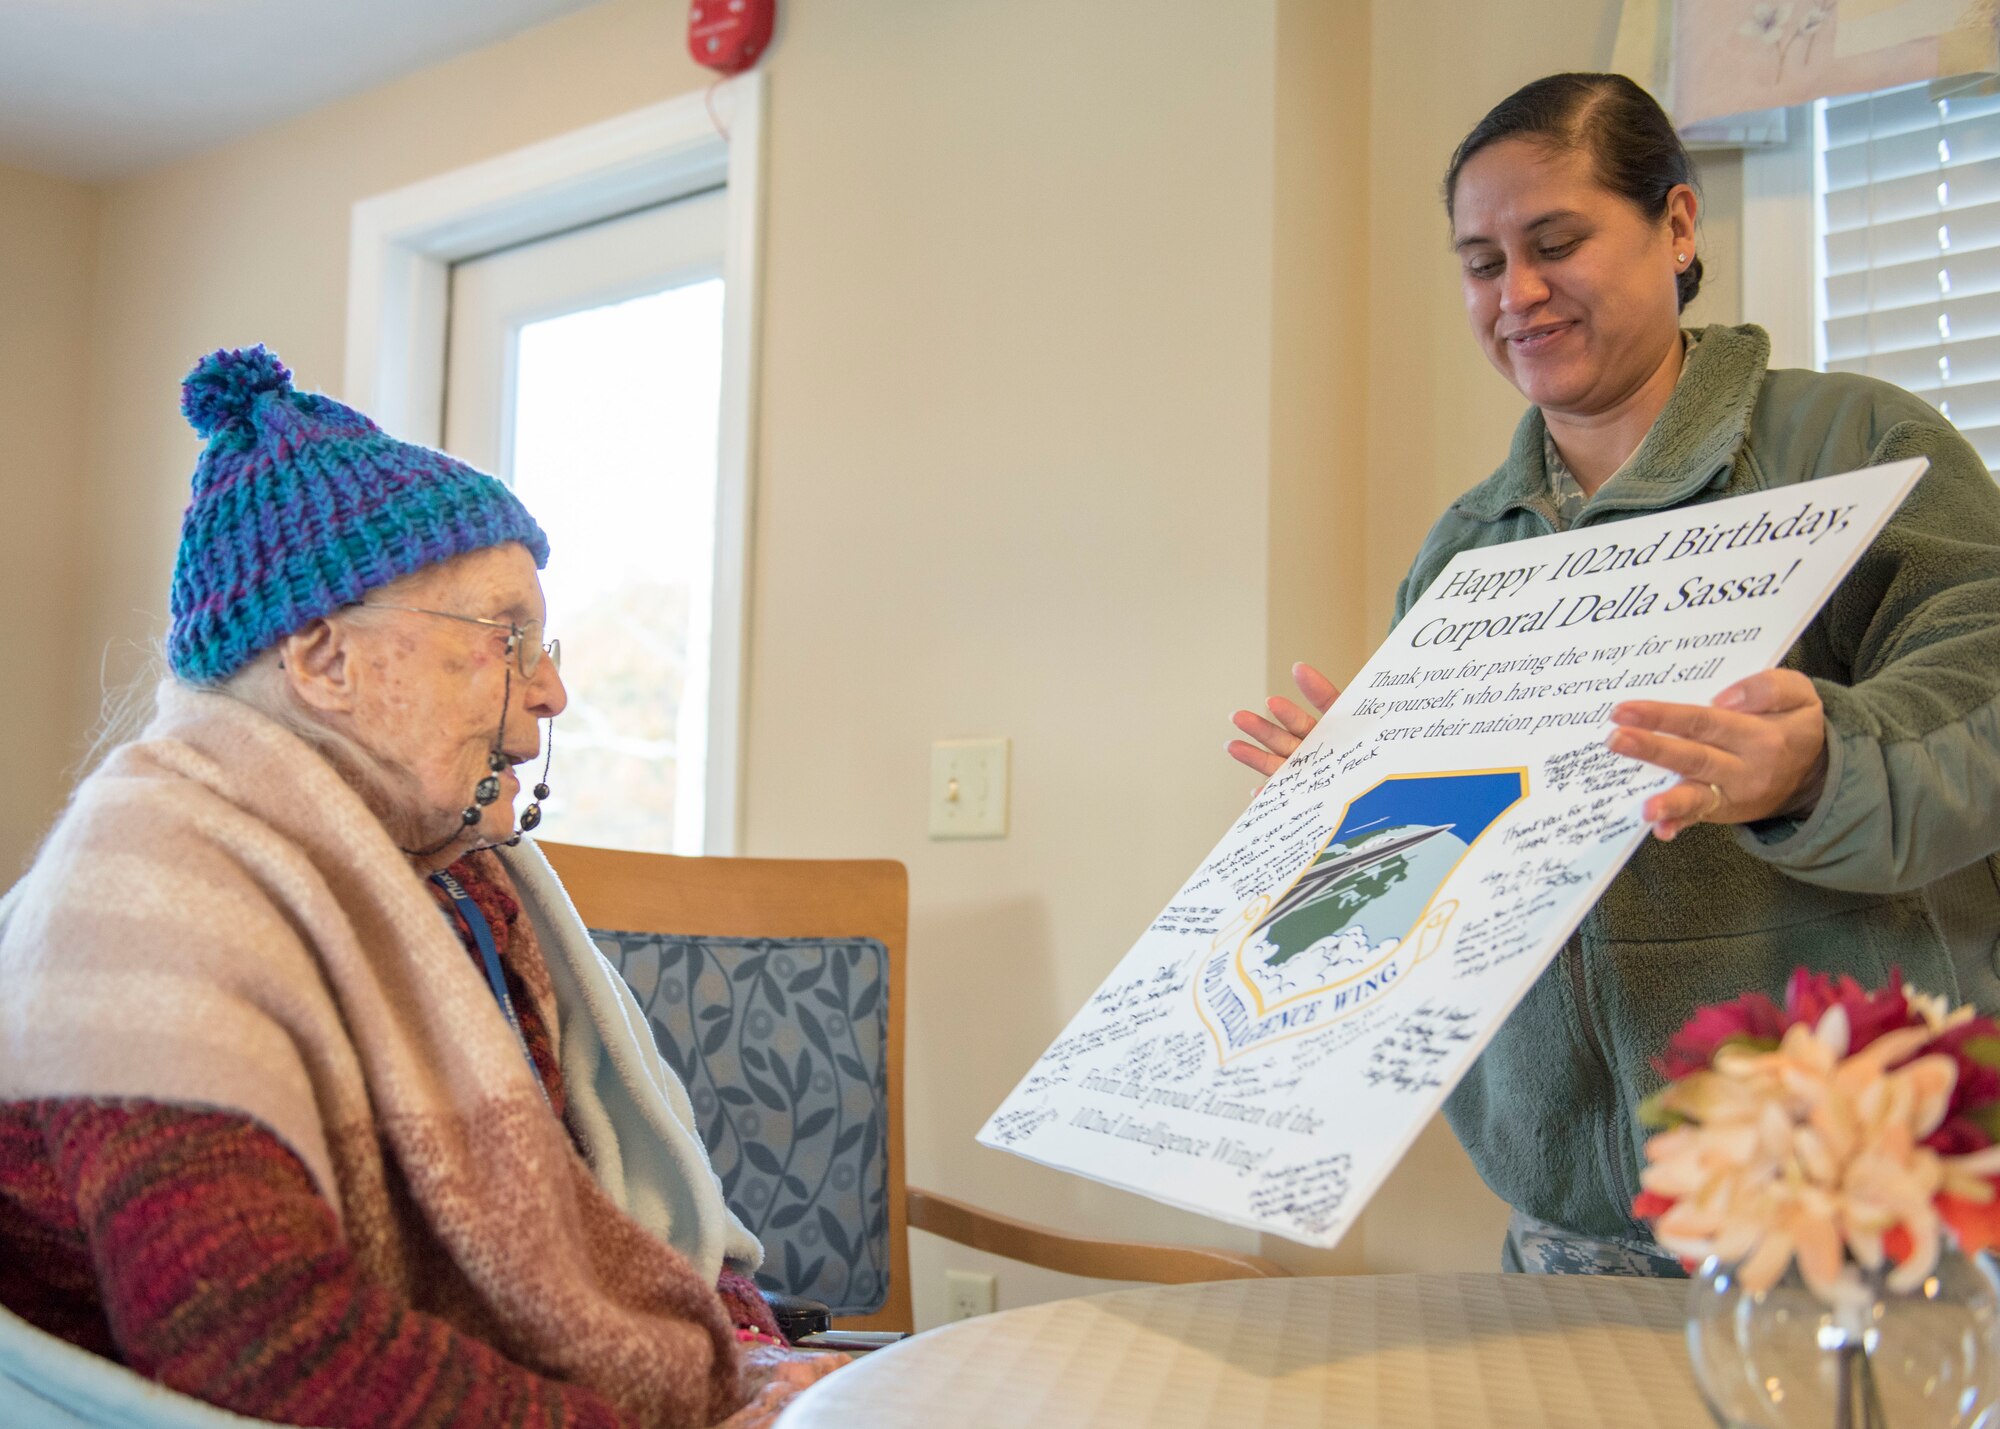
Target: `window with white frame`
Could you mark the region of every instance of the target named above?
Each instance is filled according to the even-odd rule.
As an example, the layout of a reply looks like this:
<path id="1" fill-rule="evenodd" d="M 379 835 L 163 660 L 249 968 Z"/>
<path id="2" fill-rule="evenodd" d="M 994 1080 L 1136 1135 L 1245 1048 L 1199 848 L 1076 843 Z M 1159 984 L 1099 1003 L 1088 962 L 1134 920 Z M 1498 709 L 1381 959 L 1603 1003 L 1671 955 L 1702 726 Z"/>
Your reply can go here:
<path id="1" fill-rule="evenodd" d="M 552 553 L 542 580 L 549 605 L 548 632 L 563 641 L 562 675 L 570 700 L 559 725 L 561 794 L 546 805 L 548 837 L 592 846 L 690 854 L 704 851 L 710 767 L 707 755 L 714 617 L 718 456 L 722 387 L 726 192 L 714 190 L 453 265 L 450 286 L 444 445 L 513 486 L 548 534 Z"/>
<path id="2" fill-rule="evenodd" d="M 356 203 L 351 223 L 345 395 L 397 436 L 443 445 L 514 482 L 551 535 L 549 635 L 560 639 L 572 707 L 558 723 L 545 833 L 567 841 L 687 853 L 737 852 L 749 493 L 748 463 L 761 177 L 762 79 L 752 73 Z"/>
<path id="3" fill-rule="evenodd" d="M 1811 107 L 1817 262 L 1818 358 L 1824 370 L 1869 374 L 1920 395 L 1938 407 L 1976 447 L 1989 468 L 2000 469 L 2000 95 L 1935 97 L 1929 84 L 1823 100 Z"/>

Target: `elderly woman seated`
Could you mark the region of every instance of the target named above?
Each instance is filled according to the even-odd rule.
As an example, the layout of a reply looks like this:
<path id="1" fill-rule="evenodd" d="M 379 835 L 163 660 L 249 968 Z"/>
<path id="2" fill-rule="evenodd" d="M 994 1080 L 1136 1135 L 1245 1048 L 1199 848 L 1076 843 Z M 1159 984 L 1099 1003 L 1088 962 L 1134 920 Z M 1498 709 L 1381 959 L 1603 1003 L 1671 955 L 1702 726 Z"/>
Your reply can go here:
<path id="1" fill-rule="evenodd" d="M 517 772 L 547 750 L 540 731 L 566 704 L 556 644 L 543 642 L 545 535 L 506 486 L 438 452 L 396 441 L 341 403 L 295 390 L 277 358 L 261 348 L 214 353 L 186 379 L 182 410 L 208 443 L 196 469 L 173 582 L 170 666 L 151 725 L 87 778 L 4 911 L 0 958 L 0 1301 L 17 1342 L 42 1331 L 197 1399 L 258 1419 L 319 1426 L 684 1426 L 759 1423 L 837 1358 L 793 1355 L 745 1274 L 762 1250 L 724 1204 L 687 1103 L 541 856 L 513 827 Z M 539 782 L 520 826 L 533 828 L 548 787 Z"/>

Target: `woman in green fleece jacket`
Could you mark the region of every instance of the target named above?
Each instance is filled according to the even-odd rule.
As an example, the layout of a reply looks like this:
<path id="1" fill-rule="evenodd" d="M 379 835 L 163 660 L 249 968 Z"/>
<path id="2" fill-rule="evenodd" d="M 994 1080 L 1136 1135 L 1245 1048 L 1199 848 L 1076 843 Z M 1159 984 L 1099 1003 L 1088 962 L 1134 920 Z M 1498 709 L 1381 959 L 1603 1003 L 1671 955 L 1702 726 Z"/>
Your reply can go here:
<path id="1" fill-rule="evenodd" d="M 1663 111 L 1621 75 L 1556 75 L 1530 84 L 1492 110 L 1458 147 L 1444 197 L 1472 330 L 1491 363 L 1530 401 L 1503 464 L 1439 518 L 1398 592 L 1398 618 L 1457 552 L 1765 489 L 1921 454 L 1930 470 L 1780 667 L 1736 684 L 1705 708 L 1635 701 L 1615 708 L 1609 747 L 1683 776 L 1643 810 L 1654 830 L 1446 1103 L 1451 1122 L 1487 1183 L 1514 1208 L 1502 1262 L 1512 1270 L 1680 1274 L 1630 1214 L 1645 1138 L 1635 1110 L 1660 1081 L 1650 1063 L 1695 1007 L 1758 989 L 1775 995 L 1798 964 L 1880 985 L 1894 966 L 1923 990 L 1993 1005 L 2000 903 L 2000 491 L 1976 452 L 1933 407 L 1869 377 L 1767 369 L 1768 338 L 1754 326 L 1683 331 L 1678 316 L 1700 283 L 1691 164 Z M 1315 716 L 1279 697 L 1265 717 L 1239 710 L 1232 754 L 1267 775 L 1298 745 Z M 1324 675 L 1298 666 L 1301 693 L 1323 711 L 1335 695 Z"/>

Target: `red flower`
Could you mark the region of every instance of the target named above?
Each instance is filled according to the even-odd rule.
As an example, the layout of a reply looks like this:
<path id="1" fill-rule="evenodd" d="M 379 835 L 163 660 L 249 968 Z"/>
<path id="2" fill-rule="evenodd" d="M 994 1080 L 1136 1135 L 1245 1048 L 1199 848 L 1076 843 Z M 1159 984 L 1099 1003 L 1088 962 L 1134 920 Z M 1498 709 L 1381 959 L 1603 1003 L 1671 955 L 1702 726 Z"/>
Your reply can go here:
<path id="1" fill-rule="evenodd" d="M 1993 1144 L 1991 1136 L 1976 1122 L 1962 1115 L 1949 1115 L 1943 1124 L 1922 1143 L 1940 1156 L 1960 1156 L 1982 1150 Z"/>
<path id="2" fill-rule="evenodd" d="M 1948 1117 L 1989 1107 L 2000 1101 L 2000 1069 L 1990 1065 L 1995 1043 L 2000 1043 L 2000 1028 L 1990 1019 L 1977 1017 L 1939 1034 L 1923 1051 L 1951 1056 L 1959 1074 L 1948 1110 Z M 1968 1048 L 1973 1042 L 1985 1042 L 1983 1046 Z"/>
<path id="3" fill-rule="evenodd" d="M 1637 1219 L 1653 1221 L 1665 1214 L 1675 1203 L 1674 1199 L 1650 1190 L 1642 1190 L 1634 1199 L 1632 1207 L 1632 1215 Z"/>
<path id="4" fill-rule="evenodd" d="M 1784 1014 L 1765 993 L 1751 992 L 1728 1003 L 1699 1008 L 1655 1061 L 1655 1066 L 1667 1080 L 1676 1080 L 1709 1066 L 1717 1050 L 1727 1042 L 1742 1039 L 1768 1041 L 1774 1046 L 1788 1025 Z"/>
<path id="5" fill-rule="evenodd" d="M 1968 1255 L 2000 1244 L 2000 1195 L 1984 1203 L 1965 1200 L 1941 1193 L 1935 1200 L 1940 1216 L 1953 1233 L 1961 1250 Z"/>
<path id="6" fill-rule="evenodd" d="M 1911 1013 L 1903 992 L 1899 969 L 1891 968 L 1888 986 L 1871 993 L 1850 976 L 1842 975 L 1838 980 L 1800 968 L 1794 971 L 1786 989 L 1785 1006 L 1787 1025 L 1802 1023 L 1815 1028 L 1825 1012 L 1838 1003 L 1845 1009 L 1850 1029 L 1849 1054 L 1859 1051 L 1886 1032 L 1911 1025 Z"/>
<path id="7" fill-rule="evenodd" d="M 1887 1230 L 1883 1237 L 1883 1251 L 1891 1264 L 1900 1265 L 1908 1258 L 1914 1248 L 1912 1235 L 1903 1224 L 1899 1223 Z"/>
<path id="8" fill-rule="evenodd" d="M 1838 998 L 1832 978 L 1824 974 L 1817 974 L 1799 966 L 1787 981 L 1784 999 L 1787 1026 L 1799 1021 L 1815 1026 L 1818 1019 Z"/>

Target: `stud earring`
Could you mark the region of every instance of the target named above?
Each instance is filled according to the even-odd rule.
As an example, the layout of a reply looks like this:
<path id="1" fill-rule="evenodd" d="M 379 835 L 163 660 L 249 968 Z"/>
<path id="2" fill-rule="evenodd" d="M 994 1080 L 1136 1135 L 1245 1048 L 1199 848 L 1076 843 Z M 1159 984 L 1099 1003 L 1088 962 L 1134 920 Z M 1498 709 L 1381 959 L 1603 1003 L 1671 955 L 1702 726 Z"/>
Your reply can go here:
<path id="1" fill-rule="evenodd" d="M 1687 262 L 1687 257 L 1685 254 L 1677 253 L 1676 256 L 1677 262 L 1684 264 Z"/>

